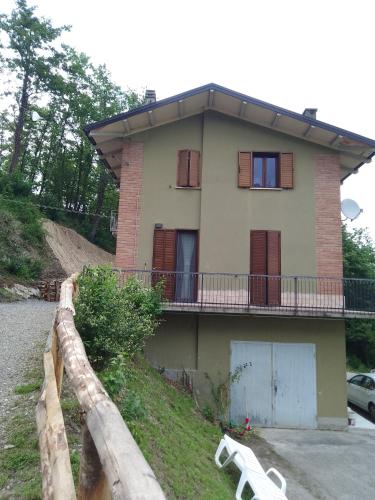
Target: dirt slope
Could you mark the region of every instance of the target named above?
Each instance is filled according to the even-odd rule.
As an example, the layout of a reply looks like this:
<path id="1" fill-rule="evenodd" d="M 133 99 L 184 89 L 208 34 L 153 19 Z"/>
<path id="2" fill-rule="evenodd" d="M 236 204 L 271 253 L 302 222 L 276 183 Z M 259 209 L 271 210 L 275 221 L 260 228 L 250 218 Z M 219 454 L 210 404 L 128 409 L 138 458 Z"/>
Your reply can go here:
<path id="1" fill-rule="evenodd" d="M 107 252 L 91 243 L 75 231 L 46 219 L 43 223 L 43 227 L 46 232 L 46 240 L 54 255 L 60 263 L 63 269 L 67 275 L 80 271 L 86 265 L 95 265 L 107 263 L 113 263 L 115 256 Z"/>

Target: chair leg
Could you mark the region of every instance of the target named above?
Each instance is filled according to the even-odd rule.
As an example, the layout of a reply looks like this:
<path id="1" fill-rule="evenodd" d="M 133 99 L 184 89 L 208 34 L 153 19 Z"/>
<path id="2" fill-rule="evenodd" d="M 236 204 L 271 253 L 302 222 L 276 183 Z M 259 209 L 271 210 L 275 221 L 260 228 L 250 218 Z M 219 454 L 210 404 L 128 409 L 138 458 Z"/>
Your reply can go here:
<path id="1" fill-rule="evenodd" d="M 222 468 L 225 468 L 228 464 L 232 462 L 234 458 L 237 453 L 237 451 L 234 451 L 225 461 L 222 465 Z"/>
<path id="2" fill-rule="evenodd" d="M 238 500 L 242 500 L 242 493 L 245 486 L 248 481 L 245 472 L 242 472 L 238 486 L 236 492 L 235 499 Z"/>
<path id="3" fill-rule="evenodd" d="M 220 468 L 222 468 L 222 465 L 219 459 L 222 452 L 226 447 L 226 443 L 224 439 L 222 439 L 215 454 L 215 461 L 216 465 Z"/>

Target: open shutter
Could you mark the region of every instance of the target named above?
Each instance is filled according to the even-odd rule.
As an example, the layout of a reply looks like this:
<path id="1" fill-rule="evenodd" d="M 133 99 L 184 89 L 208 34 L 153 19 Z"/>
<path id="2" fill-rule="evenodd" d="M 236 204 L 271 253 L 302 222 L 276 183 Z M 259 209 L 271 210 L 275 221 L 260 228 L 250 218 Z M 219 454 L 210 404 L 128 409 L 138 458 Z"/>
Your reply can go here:
<path id="1" fill-rule="evenodd" d="M 199 187 L 200 185 L 200 152 L 198 151 L 191 150 L 190 153 L 189 177 L 189 186 L 192 187 Z"/>
<path id="2" fill-rule="evenodd" d="M 251 182 L 251 174 L 252 154 L 249 152 L 239 152 L 238 157 L 238 187 L 250 188 L 252 183 Z"/>
<path id="3" fill-rule="evenodd" d="M 281 283 L 280 274 L 281 270 L 280 255 L 280 231 L 267 231 L 267 285 L 268 305 L 280 305 L 281 301 Z"/>
<path id="4" fill-rule="evenodd" d="M 153 250 L 153 269 L 162 271 L 164 267 L 164 249 L 165 231 L 163 230 L 155 229 L 154 233 Z"/>
<path id="5" fill-rule="evenodd" d="M 293 183 L 294 181 L 293 176 L 294 162 L 293 153 L 280 153 L 280 188 L 286 188 L 290 189 L 294 187 Z"/>
<path id="6" fill-rule="evenodd" d="M 177 177 L 177 186 L 184 187 L 189 187 L 189 164 L 190 150 L 179 150 L 178 153 Z"/>
<path id="7" fill-rule="evenodd" d="M 250 235 L 250 299 L 251 303 L 255 305 L 265 305 L 267 301 L 267 284 L 265 276 L 267 273 L 267 232 L 262 230 L 251 230 Z"/>
<path id="8" fill-rule="evenodd" d="M 171 301 L 174 300 L 175 286 L 175 274 L 163 274 L 163 271 L 168 271 L 174 273 L 176 268 L 176 230 L 170 230 L 156 229 L 154 233 L 153 260 L 153 269 L 161 272 L 153 273 L 152 279 L 152 283 L 155 284 L 161 279 L 163 279 L 165 284 L 164 292 L 165 298 Z"/>

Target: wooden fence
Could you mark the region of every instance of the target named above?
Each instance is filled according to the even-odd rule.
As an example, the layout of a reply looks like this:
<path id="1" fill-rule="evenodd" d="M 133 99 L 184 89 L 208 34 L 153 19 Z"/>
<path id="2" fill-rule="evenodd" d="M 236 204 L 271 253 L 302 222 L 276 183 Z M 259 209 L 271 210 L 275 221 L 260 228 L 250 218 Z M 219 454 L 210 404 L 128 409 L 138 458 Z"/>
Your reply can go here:
<path id="1" fill-rule="evenodd" d="M 111 401 L 88 361 L 81 338 L 75 327 L 73 298 L 76 291 L 76 283 L 77 275 L 73 275 L 62 283 L 60 301 L 44 354 L 44 368 L 45 378 L 36 412 L 41 460 L 43 499 L 107 499 L 111 498 L 130 500 L 154 499 L 166 499 L 152 470 L 133 438 L 115 404 Z M 81 457 L 78 492 L 75 491 L 71 467 L 69 451 L 60 402 L 60 397 L 64 368 L 80 405 L 83 416 L 82 433 L 83 445 Z"/>

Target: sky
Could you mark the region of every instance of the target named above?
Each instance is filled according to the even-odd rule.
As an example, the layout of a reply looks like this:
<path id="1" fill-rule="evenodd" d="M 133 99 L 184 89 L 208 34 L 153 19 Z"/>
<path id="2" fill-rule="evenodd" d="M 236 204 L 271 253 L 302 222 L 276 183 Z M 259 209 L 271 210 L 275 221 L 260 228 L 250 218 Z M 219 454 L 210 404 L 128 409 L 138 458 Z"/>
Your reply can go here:
<path id="1" fill-rule="evenodd" d="M 375 2 L 371 0 L 304 0 L 233 0 L 229 2 L 205 0 L 174 1 L 168 0 L 130 2 L 126 0 L 29 0 L 30 4 L 37 6 L 37 14 L 51 19 L 55 25 L 70 24 L 71 32 L 64 35 L 64 42 L 89 55 L 95 64 L 105 63 L 112 74 L 114 81 L 122 87 L 142 91 L 146 88 L 155 89 L 158 100 L 207 83 L 213 82 L 300 113 L 307 107 L 318 107 L 318 119 L 363 135 L 375 139 L 375 108 L 373 71 Z M 371 235 L 375 241 L 375 197 L 373 193 L 375 182 L 375 161 L 360 168 L 358 175 L 351 175 L 342 187 L 342 198 L 353 198 L 363 209 L 363 214 L 348 227 L 368 227 Z M 1 0 L 1 11 L 9 12 L 15 3 L 10 0 Z"/>

